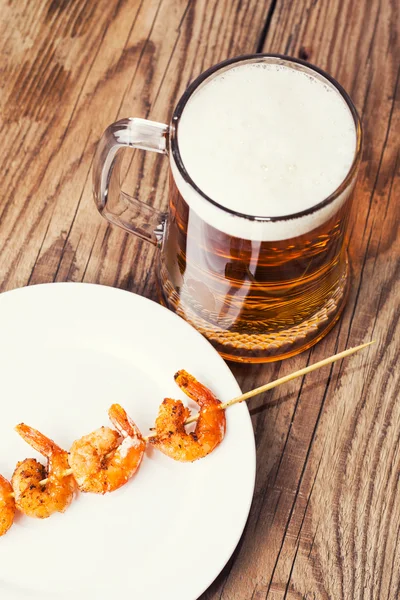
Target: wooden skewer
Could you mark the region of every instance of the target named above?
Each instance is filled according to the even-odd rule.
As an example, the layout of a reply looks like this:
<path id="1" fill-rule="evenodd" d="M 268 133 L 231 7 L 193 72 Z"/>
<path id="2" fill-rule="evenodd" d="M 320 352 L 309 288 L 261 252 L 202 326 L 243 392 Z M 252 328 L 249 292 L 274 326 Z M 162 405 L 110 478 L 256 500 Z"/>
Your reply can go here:
<path id="1" fill-rule="evenodd" d="M 303 376 L 307 374 L 351 355 L 362 349 L 367 347 L 374 343 L 374 340 L 346 350 L 308 366 L 295 372 L 263 385 L 248 392 L 219 405 L 221 409 L 225 409 L 235 404 L 248 400 L 248 399 L 272 389 L 299 377 Z M 191 416 L 185 423 L 186 425 L 194 422 L 198 420 L 200 414 L 196 414 Z M 146 442 L 151 437 L 155 436 L 157 433 L 150 433 L 148 436 L 143 438 Z M 65 472 L 65 476 L 71 475 L 73 471 L 70 469 Z M 45 485 L 49 479 L 45 479 L 40 482 L 41 485 Z"/>
<path id="2" fill-rule="evenodd" d="M 220 409 L 225 409 L 233 405 L 241 402 L 279 386 L 292 380 L 307 374 L 322 367 L 330 364 L 353 354 L 362 349 L 376 342 L 372 341 L 355 347 L 348 349 L 297 371 L 249 391 L 220 405 Z M 197 414 L 190 417 L 185 424 L 189 424 L 198 420 L 198 414 Z"/>

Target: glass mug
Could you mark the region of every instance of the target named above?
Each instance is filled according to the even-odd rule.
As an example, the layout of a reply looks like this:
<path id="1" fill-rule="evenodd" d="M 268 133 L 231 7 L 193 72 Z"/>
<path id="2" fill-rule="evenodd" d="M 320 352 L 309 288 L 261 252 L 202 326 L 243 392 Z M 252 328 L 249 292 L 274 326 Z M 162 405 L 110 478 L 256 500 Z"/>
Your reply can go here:
<path id="1" fill-rule="evenodd" d="M 169 125 L 136 118 L 124 119 L 109 126 L 100 140 L 95 157 L 93 173 L 94 196 L 99 212 L 108 220 L 158 247 L 158 279 L 161 302 L 186 320 L 205 336 L 225 359 L 241 362 L 269 362 L 294 355 L 312 346 L 330 330 L 338 319 L 345 304 L 349 283 L 349 270 L 346 234 L 355 182 L 360 161 L 362 136 L 360 121 L 350 98 L 337 82 L 321 70 L 303 61 L 278 55 L 262 55 L 258 54 L 238 57 L 222 62 L 203 73 L 190 85 L 178 102 Z M 282 65 L 311 74 L 342 97 L 349 109 L 354 123 L 356 142 L 351 166 L 346 176 L 334 192 L 310 208 L 285 216 L 261 217 L 235 211 L 222 205 L 202 191 L 191 177 L 183 163 L 178 142 L 179 129 L 182 113 L 193 94 L 214 77 L 241 63 Z M 168 212 L 163 213 L 123 192 L 120 185 L 121 150 L 128 147 L 168 154 L 170 165 Z"/>

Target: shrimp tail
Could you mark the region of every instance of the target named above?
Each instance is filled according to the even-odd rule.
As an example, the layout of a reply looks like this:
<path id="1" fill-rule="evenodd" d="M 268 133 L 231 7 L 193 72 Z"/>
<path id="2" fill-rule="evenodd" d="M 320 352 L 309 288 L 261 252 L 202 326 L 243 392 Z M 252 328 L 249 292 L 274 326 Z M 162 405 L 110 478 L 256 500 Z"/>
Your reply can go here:
<path id="1" fill-rule="evenodd" d="M 124 437 L 137 437 L 142 440 L 142 435 L 134 422 L 129 416 L 123 408 L 123 407 L 118 404 L 113 404 L 110 408 L 108 412 L 109 417 L 114 426 L 120 435 Z"/>
<path id="2" fill-rule="evenodd" d="M 52 440 L 48 438 L 41 433 L 37 430 L 23 423 L 21 423 L 15 427 L 16 432 L 32 447 L 38 452 L 44 456 L 48 458 L 55 452 L 61 451 L 61 448 Z"/>
<path id="3" fill-rule="evenodd" d="M 179 370 L 174 376 L 175 381 L 182 391 L 191 399 L 197 403 L 201 407 L 209 403 L 215 404 L 219 402 L 213 393 L 205 386 L 198 381 L 190 374 L 184 370 Z"/>

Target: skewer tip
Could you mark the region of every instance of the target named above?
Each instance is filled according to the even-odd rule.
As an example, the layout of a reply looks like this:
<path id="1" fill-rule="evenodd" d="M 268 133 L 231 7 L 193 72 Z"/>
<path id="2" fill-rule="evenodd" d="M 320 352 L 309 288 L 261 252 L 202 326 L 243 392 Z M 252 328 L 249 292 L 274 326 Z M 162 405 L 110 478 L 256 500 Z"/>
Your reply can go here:
<path id="1" fill-rule="evenodd" d="M 376 343 L 377 342 L 374 340 L 369 341 L 362 344 L 348 349 L 348 352 L 353 352 L 360 350 L 369 346 Z"/>

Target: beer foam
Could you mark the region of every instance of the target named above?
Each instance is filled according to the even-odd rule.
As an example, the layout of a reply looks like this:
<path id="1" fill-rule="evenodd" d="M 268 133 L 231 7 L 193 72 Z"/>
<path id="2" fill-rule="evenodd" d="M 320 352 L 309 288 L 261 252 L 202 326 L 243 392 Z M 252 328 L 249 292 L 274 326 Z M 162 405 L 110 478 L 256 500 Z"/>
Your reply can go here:
<path id="1" fill-rule="evenodd" d="M 249 216 L 282 217 L 306 210 L 321 202 L 337 189 L 348 173 L 354 158 L 357 140 L 355 124 L 348 105 L 333 85 L 327 80 L 315 76 L 311 70 L 304 71 L 277 60 L 274 62 L 256 62 L 239 64 L 218 73 L 200 86 L 189 99 L 180 118 L 177 132 L 179 149 L 185 169 L 198 188 L 221 206 Z M 336 212 L 346 197 L 343 193 L 334 203 L 312 214 L 284 221 L 257 222 L 234 216 L 214 206 L 197 193 L 182 177 L 172 158 L 172 167 L 178 187 L 186 201 L 208 223 L 229 234 L 252 239 L 284 239 L 307 232 L 321 224 Z"/>

